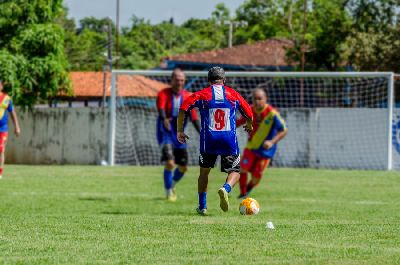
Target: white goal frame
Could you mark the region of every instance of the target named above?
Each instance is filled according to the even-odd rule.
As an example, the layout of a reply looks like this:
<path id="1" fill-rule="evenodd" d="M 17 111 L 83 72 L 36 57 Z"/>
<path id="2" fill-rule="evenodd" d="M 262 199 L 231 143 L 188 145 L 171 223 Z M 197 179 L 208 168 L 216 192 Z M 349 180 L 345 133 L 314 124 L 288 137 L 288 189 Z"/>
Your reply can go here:
<path id="1" fill-rule="evenodd" d="M 395 74 L 392 72 L 241 72 L 226 72 L 226 77 L 272 77 L 270 78 L 295 77 L 299 78 L 314 77 L 322 78 L 324 77 L 331 78 L 338 77 L 347 78 L 366 77 L 382 77 L 387 78 L 388 82 L 387 93 L 387 161 L 386 170 L 393 170 L 392 151 L 392 129 L 393 119 L 394 97 L 394 78 Z M 111 92 L 109 110 L 108 151 L 108 165 L 113 166 L 115 165 L 114 155 L 115 151 L 116 119 L 116 115 L 117 81 L 117 75 L 133 75 L 156 76 L 170 76 L 172 73 L 171 69 L 167 71 L 161 70 L 113 70 L 111 74 Z M 185 76 L 207 76 L 207 71 L 185 71 Z"/>

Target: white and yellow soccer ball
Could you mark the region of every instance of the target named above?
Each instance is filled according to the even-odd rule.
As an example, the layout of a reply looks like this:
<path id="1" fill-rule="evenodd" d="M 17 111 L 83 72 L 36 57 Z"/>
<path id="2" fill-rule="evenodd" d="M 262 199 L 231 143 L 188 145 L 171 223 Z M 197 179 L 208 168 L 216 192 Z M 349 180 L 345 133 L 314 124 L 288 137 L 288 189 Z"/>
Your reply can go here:
<path id="1" fill-rule="evenodd" d="M 259 213 L 260 209 L 259 203 L 254 199 L 252 198 L 246 198 L 240 203 L 239 210 L 242 215 L 255 215 Z"/>

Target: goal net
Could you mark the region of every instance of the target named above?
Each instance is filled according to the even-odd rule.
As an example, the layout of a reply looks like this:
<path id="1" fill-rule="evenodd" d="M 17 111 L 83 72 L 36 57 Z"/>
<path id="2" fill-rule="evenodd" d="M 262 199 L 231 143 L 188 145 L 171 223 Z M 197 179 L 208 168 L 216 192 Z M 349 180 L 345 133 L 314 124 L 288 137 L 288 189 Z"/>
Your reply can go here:
<path id="1" fill-rule="evenodd" d="M 393 164 L 392 146 L 395 137 L 392 133 L 393 119 L 393 73 L 331 73 L 317 72 L 313 73 L 285 72 L 226 72 L 227 84 L 240 92 L 243 97 L 251 104 L 252 92 L 255 88 L 265 89 L 269 103 L 278 109 L 288 126 L 289 133 L 278 145 L 278 150 L 271 165 L 279 167 L 345 168 L 352 169 L 391 169 Z M 112 72 L 112 91 L 110 101 L 109 152 L 109 164 L 160 165 L 160 147 L 157 142 L 156 131 L 157 116 L 156 97 L 159 91 L 169 86 L 171 79 L 171 71 L 129 71 L 117 70 Z M 194 92 L 208 86 L 207 81 L 207 71 L 186 71 L 186 90 Z M 190 165 L 198 165 L 199 136 L 190 122 L 185 130 L 190 137 L 188 149 Z M 248 137 L 243 129 L 238 128 L 238 138 L 242 151 Z"/>

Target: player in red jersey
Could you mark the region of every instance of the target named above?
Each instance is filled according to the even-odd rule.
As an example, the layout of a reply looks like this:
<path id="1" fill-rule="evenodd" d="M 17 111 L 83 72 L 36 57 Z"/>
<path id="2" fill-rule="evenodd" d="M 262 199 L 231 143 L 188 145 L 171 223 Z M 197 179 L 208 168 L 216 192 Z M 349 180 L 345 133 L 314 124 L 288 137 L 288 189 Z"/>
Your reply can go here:
<path id="1" fill-rule="evenodd" d="M 3 92 L 3 83 L 0 79 L 0 180 L 3 174 L 3 169 L 5 158 L 5 150 L 8 137 L 8 113 L 10 113 L 13 125 L 14 125 L 14 132 L 16 136 L 20 136 L 20 129 L 16 113 L 13 106 L 11 99 L 7 94 Z"/>
<path id="2" fill-rule="evenodd" d="M 176 183 L 180 181 L 187 169 L 188 158 L 187 145 L 179 143 L 177 139 L 177 128 L 176 128 L 179 109 L 183 101 L 189 97 L 192 94 L 184 89 L 185 80 L 185 76 L 182 70 L 176 68 L 171 75 L 171 87 L 162 90 L 158 93 L 157 100 L 157 107 L 159 114 L 157 122 L 157 134 L 158 142 L 161 147 L 162 152 L 161 161 L 165 163 L 164 174 L 164 184 L 167 199 L 171 201 L 175 201 L 177 197 L 175 187 Z M 191 113 L 190 117 L 196 130 L 200 132 L 200 126 L 196 112 L 194 109 Z"/>
<path id="3" fill-rule="evenodd" d="M 237 91 L 225 85 L 225 74 L 223 69 L 219 67 L 212 67 L 208 73 L 208 79 L 210 86 L 192 94 L 181 106 L 178 118 L 178 139 L 181 143 L 185 143 L 188 138 L 184 131 L 184 122 L 185 114 L 195 107 L 199 109 L 201 117 L 200 148 L 199 164 L 200 166 L 200 175 L 198 181 L 198 186 L 199 206 L 196 211 L 201 215 L 207 215 L 207 209 L 206 198 L 208 182 L 208 176 L 212 167 L 214 167 L 217 157 L 221 155 L 221 171 L 228 174 L 226 181 L 218 191 L 220 198 L 220 207 L 225 213 L 229 208 L 228 194 L 239 179 L 240 165 L 240 155 L 238 143 L 236 135 L 236 111 L 239 110 L 243 116 L 247 118 L 246 130 L 251 132 L 252 120 L 252 113 L 249 105 Z"/>
<path id="4" fill-rule="evenodd" d="M 244 151 L 241 161 L 240 188 L 240 193 L 239 198 L 245 198 L 254 187 L 259 184 L 264 170 L 268 166 L 276 151 L 277 147 L 277 143 L 285 137 L 287 133 L 287 128 L 284 121 L 276 110 L 272 106 L 267 103 L 267 97 L 265 91 L 261 89 L 255 89 L 253 92 L 253 104 L 252 108 L 253 116 L 253 130 L 249 135 L 248 142 Z M 238 127 L 245 123 L 245 118 L 241 117 L 237 122 Z M 247 183 L 247 175 L 249 171 L 252 176 L 251 181 Z"/>

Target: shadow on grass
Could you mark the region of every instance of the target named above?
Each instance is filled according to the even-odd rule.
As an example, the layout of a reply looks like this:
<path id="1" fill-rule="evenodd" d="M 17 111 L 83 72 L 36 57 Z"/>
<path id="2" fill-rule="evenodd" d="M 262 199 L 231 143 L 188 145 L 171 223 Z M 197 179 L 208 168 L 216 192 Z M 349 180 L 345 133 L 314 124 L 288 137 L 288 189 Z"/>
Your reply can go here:
<path id="1" fill-rule="evenodd" d="M 137 212 L 132 212 L 124 211 L 120 211 L 116 210 L 118 211 L 107 211 L 101 212 L 101 214 L 110 215 L 136 215 L 139 213 Z"/>
<path id="2" fill-rule="evenodd" d="M 156 198 L 152 198 L 152 200 L 157 201 L 167 201 L 165 197 L 154 197 Z"/>
<path id="3" fill-rule="evenodd" d="M 97 201 L 104 202 L 111 201 L 111 198 L 105 197 L 81 197 L 79 198 L 78 199 L 78 200 L 87 201 Z"/>
<path id="4" fill-rule="evenodd" d="M 168 211 L 156 213 L 152 212 L 148 212 L 138 211 L 134 212 L 132 211 L 114 210 L 116 211 L 104 211 L 99 214 L 110 215 L 143 215 L 143 214 L 151 216 L 163 216 L 168 217 L 166 216 L 177 217 L 187 217 L 200 216 L 194 211 L 174 211 L 168 212 Z"/>

